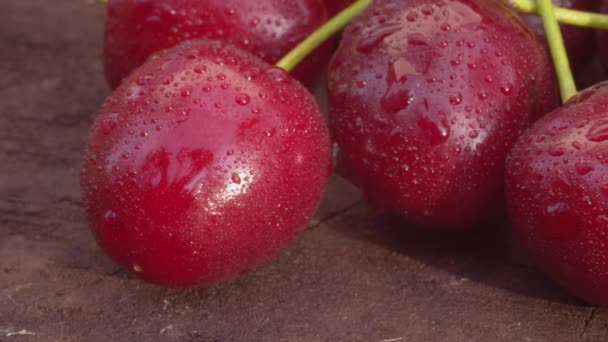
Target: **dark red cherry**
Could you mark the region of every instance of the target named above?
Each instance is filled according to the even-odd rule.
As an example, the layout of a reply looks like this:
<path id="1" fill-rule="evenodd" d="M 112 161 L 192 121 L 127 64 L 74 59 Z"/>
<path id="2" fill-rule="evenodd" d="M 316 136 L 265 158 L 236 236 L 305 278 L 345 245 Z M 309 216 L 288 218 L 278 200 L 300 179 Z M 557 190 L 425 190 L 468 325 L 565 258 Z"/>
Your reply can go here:
<path id="1" fill-rule="evenodd" d="M 586 28 L 563 24 L 560 27 L 572 67 L 578 71 L 582 71 L 588 65 L 595 55 L 594 34 L 594 30 L 590 28 Z M 560 7 L 593 12 L 598 11 L 600 4 L 598 0 L 553 0 L 553 4 Z M 541 17 L 537 15 L 529 14 L 521 14 L 522 18 L 528 23 L 540 40 L 547 46 L 547 41 Z"/>
<path id="2" fill-rule="evenodd" d="M 90 133 L 81 179 L 86 210 L 91 228 L 99 244 L 115 261 L 151 282 L 175 287 L 208 286 L 234 278 L 263 264 L 284 248 L 300 233 L 318 205 L 331 169 L 328 131 L 318 107 L 310 93 L 289 75 L 249 54 L 216 42 L 190 41 L 154 55 L 128 77 L 104 103 Z"/>
<path id="3" fill-rule="evenodd" d="M 582 89 L 590 87 L 598 83 L 608 80 L 608 70 L 605 69 L 600 61 L 599 53 L 587 66 L 580 70 L 575 73 L 576 83 L 577 86 Z"/>
<path id="4" fill-rule="evenodd" d="M 368 200 L 375 206 L 404 216 L 422 224 L 441 229 L 463 229 L 479 224 L 504 210 L 503 190 L 504 164 L 507 153 L 516 139 L 532 119 L 550 111 L 556 104 L 556 88 L 547 53 L 517 14 L 501 2 L 459 0 L 387 0 L 374 3 L 345 30 L 342 43 L 331 63 L 329 75 L 330 117 L 339 151 L 340 172 L 361 187 Z"/>
<path id="5" fill-rule="evenodd" d="M 604 306 L 608 305 L 608 83 L 603 83 L 581 92 L 561 107 L 540 120 L 520 138 L 511 152 L 507 163 L 506 190 L 513 228 L 533 261 L 548 275 L 564 287 L 587 301 Z"/>
<path id="6" fill-rule="evenodd" d="M 607 30 L 597 30 L 596 37 L 599 59 L 605 70 L 608 70 L 608 34 Z M 608 0 L 605 0 L 601 3 L 600 10 L 603 13 L 608 13 Z"/>
<path id="7" fill-rule="evenodd" d="M 326 4 L 329 11 L 331 15 L 335 15 L 341 11 L 355 2 L 355 0 L 326 0 Z"/>
<path id="8" fill-rule="evenodd" d="M 113 89 L 135 68 L 143 63 L 151 53 L 170 47 L 184 40 L 203 38 L 221 40 L 234 45 L 254 54 L 272 65 L 326 21 L 328 16 L 323 0 L 295 0 L 291 1 L 277 0 L 112 0 L 108 2 L 105 32 L 105 49 L 104 53 L 106 76 Z M 306 84 L 313 84 L 331 55 L 331 44 L 325 44 L 309 57 L 294 71 L 294 76 Z"/>

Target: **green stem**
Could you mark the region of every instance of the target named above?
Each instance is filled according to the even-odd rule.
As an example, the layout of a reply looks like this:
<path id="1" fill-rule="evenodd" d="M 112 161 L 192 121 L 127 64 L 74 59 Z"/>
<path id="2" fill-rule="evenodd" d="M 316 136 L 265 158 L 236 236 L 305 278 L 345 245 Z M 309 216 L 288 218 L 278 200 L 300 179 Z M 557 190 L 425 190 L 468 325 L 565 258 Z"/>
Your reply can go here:
<path id="1" fill-rule="evenodd" d="M 106 5 L 108 1 L 109 0 L 98 0 L 102 5 Z"/>
<path id="2" fill-rule="evenodd" d="M 279 61 L 275 65 L 289 72 L 290 72 L 304 59 L 313 51 L 322 44 L 347 25 L 352 19 L 355 16 L 362 12 L 373 0 L 359 0 L 345 9 L 323 25 L 300 43 Z"/>
<path id="3" fill-rule="evenodd" d="M 538 8 L 543 21 L 544 29 L 547 37 L 548 43 L 553 60 L 559 84 L 562 101 L 565 102 L 577 93 L 576 87 L 570 66 L 562 35 L 554 11 L 553 0 L 537 0 Z"/>
<path id="4" fill-rule="evenodd" d="M 581 11 L 557 7 L 554 7 L 555 16 L 559 22 L 566 24 L 577 26 L 600 29 L 608 29 L 608 15 L 598 13 Z M 511 0 L 511 4 L 520 12 L 531 14 L 540 14 L 539 4 L 531 0 Z"/>

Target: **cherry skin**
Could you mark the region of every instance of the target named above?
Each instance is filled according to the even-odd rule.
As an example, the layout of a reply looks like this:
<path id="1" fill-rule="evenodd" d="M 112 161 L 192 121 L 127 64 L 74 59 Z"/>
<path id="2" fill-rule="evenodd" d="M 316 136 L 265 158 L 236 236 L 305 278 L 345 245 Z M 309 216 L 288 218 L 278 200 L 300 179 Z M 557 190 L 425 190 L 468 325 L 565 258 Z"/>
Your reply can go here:
<path id="1" fill-rule="evenodd" d="M 608 32 L 605 30 L 597 30 L 596 37 L 598 51 L 599 59 L 605 70 L 608 70 Z M 600 11 L 605 14 L 608 14 L 608 0 L 604 0 L 601 4 Z"/>
<path id="2" fill-rule="evenodd" d="M 331 170 L 329 133 L 315 100 L 309 92 L 284 71 L 271 66 L 250 54 L 216 42 L 189 41 L 154 55 L 128 77 L 104 103 L 90 133 L 81 179 L 85 206 L 90 226 L 99 244 L 115 261 L 153 283 L 175 287 L 210 286 L 239 276 L 266 262 L 289 244 L 303 229 L 318 205 Z"/>
<path id="3" fill-rule="evenodd" d="M 328 84 L 330 101 L 330 120 L 339 149 L 338 157 L 339 171 L 362 189 L 368 201 L 377 208 L 402 215 L 418 223 L 439 229 L 451 230 L 470 228 L 504 211 L 503 189 L 504 163 L 508 150 L 532 119 L 550 111 L 556 104 L 557 95 L 547 53 L 516 13 L 501 3 L 490 1 L 479 7 L 476 1 L 460 0 L 386 0 L 373 3 L 344 31 L 343 40 L 330 65 Z"/>
<path id="4" fill-rule="evenodd" d="M 328 19 L 328 13 L 322 0 L 296 0 L 292 1 L 274 0 L 110 0 L 107 6 L 105 33 L 104 57 L 106 76 L 112 88 L 116 87 L 133 69 L 142 64 L 151 53 L 170 47 L 184 40 L 203 38 L 221 40 L 234 45 L 254 54 L 271 64 L 276 63 L 279 59 L 320 26 Z M 319 77 L 319 72 L 330 58 L 332 48 L 330 44 L 325 44 L 303 62 L 294 72 L 295 77 L 308 85 L 312 85 Z"/>
<path id="5" fill-rule="evenodd" d="M 589 302 L 604 306 L 608 305 L 608 107 L 608 83 L 602 83 L 579 93 L 563 106 L 541 119 L 518 140 L 507 161 L 506 186 L 509 209 L 514 230 L 533 261 L 550 277 L 562 286 Z"/>
<path id="6" fill-rule="evenodd" d="M 355 0 L 326 0 L 326 4 L 329 11 L 332 16 L 337 14 L 355 2 Z"/>
<path id="7" fill-rule="evenodd" d="M 595 54 L 594 35 L 594 30 L 590 28 L 586 28 L 562 24 L 560 27 L 571 65 L 577 71 L 582 71 L 589 63 L 593 58 Z M 554 5 L 556 6 L 584 11 L 595 12 L 599 10 L 599 2 L 596 0 L 553 0 Z M 547 41 L 541 16 L 530 14 L 521 14 L 521 16 L 533 30 L 541 41 L 547 46 Z"/>

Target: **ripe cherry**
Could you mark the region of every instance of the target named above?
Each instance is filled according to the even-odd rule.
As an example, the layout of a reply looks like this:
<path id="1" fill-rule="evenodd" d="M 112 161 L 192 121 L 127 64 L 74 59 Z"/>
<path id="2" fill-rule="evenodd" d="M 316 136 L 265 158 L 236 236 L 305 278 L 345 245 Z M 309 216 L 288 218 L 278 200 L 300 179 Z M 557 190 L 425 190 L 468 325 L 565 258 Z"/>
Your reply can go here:
<path id="1" fill-rule="evenodd" d="M 581 71 L 586 67 L 593 58 L 595 54 L 594 35 L 595 31 L 591 28 L 580 27 L 562 24 L 560 28 L 571 64 L 574 69 Z M 599 2 L 596 0 L 552 0 L 556 6 L 584 11 L 594 12 L 599 9 Z M 547 40 L 545 34 L 542 20 L 540 16 L 531 14 L 521 14 L 522 17 L 533 30 L 541 41 L 546 44 Z"/>
<path id="2" fill-rule="evenodd" d="M 507 163 L 506 186 L 510 215 L 514 229 L 531 258 L 541 269 L 558 283 L 582 298 L 599 305 L 608 306 L 608 83 L 603 83 L 583 91 L 571 99 L 562 107 L 542 118 L 520 138 L 511 152 Z"/>
<path id="3" fill-rule="evenodd" d="M 338 13 L 353 3 L 356 0 L 326 0 L 326 4 L 329 11 L 331 15 L 334 15 Z"/>
<path id="4" fill-rule="evenodd" d="M 272 65 L 327 20 L 328 16 L 323 0 L 297 0 L 291 1 L 273 0 L 112 0 L 108 2 L 105 32 L 105 49 L 104 53 L 106 76 L 112 88 L 116 87 L 133 69 L 142 64 L 151 53 L 170 47 L 185 40 L 199 38 L 218 39 L 234 45 L 254 54 Z M 294 71 L 296 78 L 309 85 L 315 82 L 331 54 L 331 44 L 324 44 Z"/>
<path id="5" fill-rule="evenodd" d="M 387 0 L 374 3 L 345 30 L 342 43 L 331 63 L 329 75 L 330 117 L 339 151 L 339 171 L 361 187 L 368 200 L 376 207 L 400 214 L 422 224 L 441 229 L 459 229 L 472 227 L 504 210 L 503 190 L 504 164 L 507 153 L 516 139 L 532 119 L 550 111 L 556 104 L 557 97 L 547 53 L 516 13 L 498 1 L 485 1 L 483 6 L 472 0 Z"/>
<path id="6" fill-rule="evenodd" d="M 81 179 L 86 210 L 92 231 L 101 247 L 120 264 L 151 282 L 168 286 L 184 287 L 216 284 L 247 272 L 266 262 L 286 246 L 300 233 L 318 205 L 331 169 L 329 134 L 319 109 L 310 93 L 284 71 L 271 66 L 250 54 L 217 42 L 189 41 L 154 55 L 128 77 L 104 103 L 90 133 Z"/>
<path id="7" fill-rule="evenodd" d="M 603 66 L 605 70 L 608 70 L 608 30 L 597 30 L 597 44 L 599 59 Z M 601 4 L 600 9 L 602 13 L 608 13 L 608 0 L 604 0 Z"/>

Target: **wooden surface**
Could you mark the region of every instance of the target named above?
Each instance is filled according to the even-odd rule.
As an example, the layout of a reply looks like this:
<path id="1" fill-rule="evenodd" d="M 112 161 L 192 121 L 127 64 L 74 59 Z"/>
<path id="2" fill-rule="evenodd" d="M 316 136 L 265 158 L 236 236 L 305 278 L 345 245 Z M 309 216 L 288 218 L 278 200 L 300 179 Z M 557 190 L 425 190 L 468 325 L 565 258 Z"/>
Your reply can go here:
<path id="1" fill-rule="evenodd" d="M 99 251 L 90 234 L 82 211 L 78 180 L 80 160 L 88 127 L 96 110 L 107 92 L 100 59 L 104 8 L 89 0 L 0 0 L 0 341 L 423 341 L 608 341 L 608 311 L 584 304 L 558 288 L 529 265 L 508 232 L 508 226 L 500 224 L 457 236 L 425 232 L 397 219 L 374 214 L 362 204 L 359 193 L 344 181 L 334 177 L 325 201 L 308 231 L 288 250 L 269 265 L 234 282 L 211 289 L 181 290 L 164 289 L 140 282 L 119 269 Z"/>

